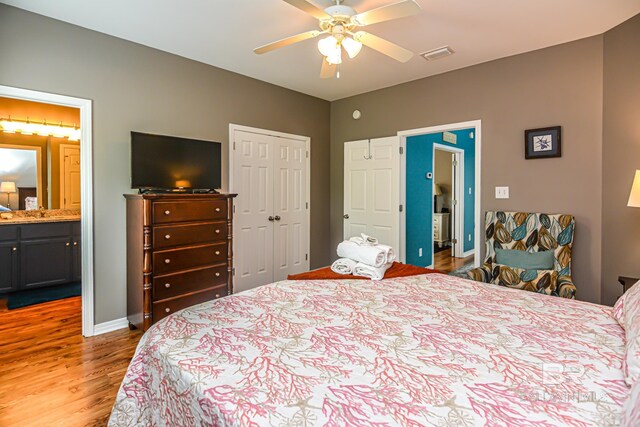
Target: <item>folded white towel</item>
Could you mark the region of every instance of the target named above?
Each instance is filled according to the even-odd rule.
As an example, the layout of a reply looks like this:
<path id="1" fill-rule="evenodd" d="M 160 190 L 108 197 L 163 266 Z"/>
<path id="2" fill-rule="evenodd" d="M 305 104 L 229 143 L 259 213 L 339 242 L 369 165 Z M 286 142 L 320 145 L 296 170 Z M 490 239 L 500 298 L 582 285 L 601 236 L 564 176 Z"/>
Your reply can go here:
<path id="1" fill-rule="evenodd" d="M 385 251 L 374 246 L 361 246 L 354 242 L 350 241 L 342 241 L 337 248 L 337 255 L 342 258 L 349 258 L 349 259 L 376 267 L 380 267 L 386 263 L 386 256 Z"/>
<path id="2" fill-rule="evenodd" d="M 357 263 L 357 262 L 348 258 L 340 258 L 334 262 L 331 266 L 331 270 L 336 273 L 341 274 L 352 274 Z"/>
<path id="3" fill-rule="evenodd" d="M 349 241 L 353 242 L 361 246 L 375 246 L 379 244 L 378 239 L 367 235 L 361 232 L 361 236 L 355 236 L 350 238 Z"/>
<path id="4" fill-rule="evenodd" d="M 385 264 L 380 267 L 375 267 L 362 263 L 357 263 L 354 269 L 354 276 L 360 276 L 369 278 L 372 280 L 382 280 L 387 270 L 392 264 Z"/>
<path id="5" fill-rule="evenodd" d="M 396 259 L 396 255 L 394 250 L 391 246 L 379 244 L 376 247 L 383 250 L 385 253 L 385 257 L 386 259 L 385 263 L 390 264 L 388 263 L 393 263 Z"/>

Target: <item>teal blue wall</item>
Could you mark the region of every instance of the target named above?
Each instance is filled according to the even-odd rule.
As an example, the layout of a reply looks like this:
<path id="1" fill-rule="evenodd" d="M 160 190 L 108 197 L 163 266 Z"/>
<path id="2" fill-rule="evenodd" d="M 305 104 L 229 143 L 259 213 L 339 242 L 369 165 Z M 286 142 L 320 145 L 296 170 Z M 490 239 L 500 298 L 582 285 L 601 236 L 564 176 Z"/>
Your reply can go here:
<path id="1" fill-rule="evenodd" d="M 457 135 L 457 144 L 451 144 L 443 141 L 442 133 L 431 134 L 408 137 L 406 147 L 406 263 L 422 266 L 427 266 L 433 264 L 433 257 L 432 214 L 434 210 L 433 203 L 433 179 L 425 179 L 428 172 L 434 173 L 433 151 L 434 143 L 458 148 L 464 150 L 464 231 L 465 235 L 463 248 L 465 252 L 474 249 L 475 236 L 474 231 L 475 175 L 475 138 L 470 137 L 470 133 L 475 131 L 471 128 L 452 132 Z M 419 248 L 423 248 L 422 257 L 419 256 Z"/>

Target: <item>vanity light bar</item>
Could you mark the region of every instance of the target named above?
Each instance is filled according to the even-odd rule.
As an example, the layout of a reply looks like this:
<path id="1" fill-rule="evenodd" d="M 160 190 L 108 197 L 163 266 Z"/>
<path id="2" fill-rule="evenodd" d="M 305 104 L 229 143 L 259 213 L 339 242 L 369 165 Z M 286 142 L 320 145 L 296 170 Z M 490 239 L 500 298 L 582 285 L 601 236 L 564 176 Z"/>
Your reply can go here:
<path id="1" fill-rule="evenodd" d="M 80 129 L 74 126 L 63 125 L 63 124 L 56 125 L 48 124 L 45 120 L 41 123 L 34 123 L 29 120 L 25 121 L 13 119 L 4 119 L 0 119 L 0 129 L 6 133 L 16 133 L 28 135 L 52 136 L 62 138 L 67 138 L 71 141 L 79 141 L 81 134 Z"/>

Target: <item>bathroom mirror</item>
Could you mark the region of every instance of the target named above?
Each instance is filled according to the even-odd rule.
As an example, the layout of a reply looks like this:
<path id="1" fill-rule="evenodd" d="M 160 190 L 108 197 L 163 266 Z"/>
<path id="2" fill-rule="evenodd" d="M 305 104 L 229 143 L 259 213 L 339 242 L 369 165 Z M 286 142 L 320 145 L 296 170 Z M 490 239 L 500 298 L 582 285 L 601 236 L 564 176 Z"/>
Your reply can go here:
<path id="1" fill-rule="evenodd" d="M 0 211 L 34 210 L 42 207 L 46 209 L 80 209 L 80 146 L 78 141 L 69 141 L 68 139 L 45 136 L 4 133 L 0 132 Z"/>

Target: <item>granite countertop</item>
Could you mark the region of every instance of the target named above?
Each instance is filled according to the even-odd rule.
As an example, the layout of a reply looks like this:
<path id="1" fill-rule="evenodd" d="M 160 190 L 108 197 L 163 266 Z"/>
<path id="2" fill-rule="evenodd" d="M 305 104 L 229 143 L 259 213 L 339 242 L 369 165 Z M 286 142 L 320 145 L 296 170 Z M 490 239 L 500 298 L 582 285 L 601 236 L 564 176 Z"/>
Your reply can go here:
<path id="1" fill-rule="evenodd" d="M 79 209 L 50 209 L 52 210 L 36 211 L 16 211 L 1 213 L 4 215 L 9 214 L 13 217 L 5 219 L 0 216 L 0 225 L 10 225 L 36 223 L 68 222 L 79 221 L 81 218 Z M 44 213 L 44 216 L 40 216 Z"/>
<path id="2" fill-rule="evenodd" d="M 10 219 L 4 219 L 0 218 L 0 226 L 5 225 L 27 224 L 34 223 L 68 222 L 79 221 L 81 219 L 80 215 L 67 215 L 63 216 L 46 216 L 41 218 L 39 217 L 14 217 Z"/>

